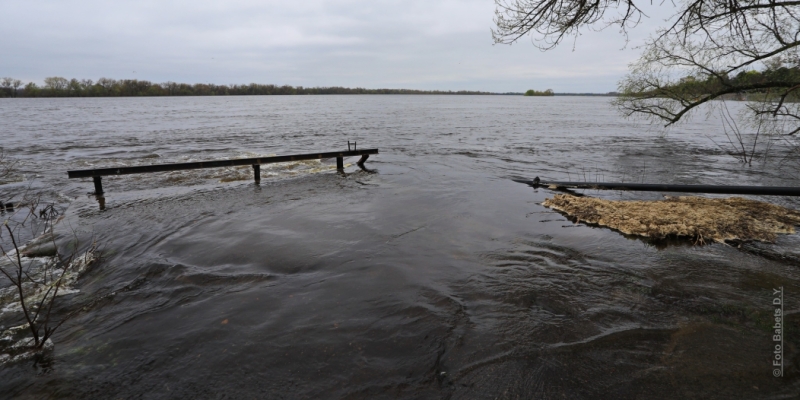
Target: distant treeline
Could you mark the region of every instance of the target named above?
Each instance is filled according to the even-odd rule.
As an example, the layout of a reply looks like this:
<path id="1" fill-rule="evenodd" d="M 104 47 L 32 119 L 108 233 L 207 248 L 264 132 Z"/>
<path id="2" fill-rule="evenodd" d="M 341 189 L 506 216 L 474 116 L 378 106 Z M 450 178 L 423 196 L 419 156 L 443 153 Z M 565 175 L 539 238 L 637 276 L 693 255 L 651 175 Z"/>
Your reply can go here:
<path id="1" fill-rule="evenodd" d="M 146 80 L 126 79 L 120 80 L 101 78 L 96 81 L 88 80 L 68 79 L 60 77 L 49 77 L 44 79 L 44 85 L 40 86 L 32 82 L 23 85 L 22 81 L 11 78 L 0 78 L 0 97 L 111 97 L 134 96 L 213 96 L 236 95 L 302 95 L 345 94 L 436 94 L 459 95 L 521 95 L 521 93 L 496 93 L 476 91 L 433 91 L 402 89 L 375 89 L 332 87 L 319 87 L 307 88 L 300 86 L 261 84 L 254 83 L 239 85 L 191 84 L 171 82 L 155 83 Z"/>
<path id="2" fill-rule="evenodd" d="M 655 90 L 644 91 L 637 87 L 632 87 L 621 94 L 628 96 L 640 96 L 654 98 L 660 97 L 673 98 L 696 99 L 714 93 L 723 93 L 722 98 L 745 100 L 772 95 L 769 91 L 781 93 L 774 88 L 786 88 L 784 101 L 800 101 L 800 95 L 795 89 L 800 87 L 800 67 L 786 67 L 779 64 L 770 66 L 761 71 L 752 70 L 748 71 L 741 71 L 735 75 L 730 75 L 726 73 L 710 73 L 703 75 L 683 77 L 676 84 L 661 87 Z"/>
<path id="3" fill-rule="evenodd" d="M 609 92 L 605 93 L 554 93 L 554 96 L 593 96 L 608 97 L 612 97 L 619 96 L 619 92 Z"/>
<path id="4" fill-rule="evenodd" d="M 524 94 L 524 96 L 554 96 L 554 93 L 552 89 L 548 89 L 544 91 L 539 91 L 531 89 L 527 90 Z"/>

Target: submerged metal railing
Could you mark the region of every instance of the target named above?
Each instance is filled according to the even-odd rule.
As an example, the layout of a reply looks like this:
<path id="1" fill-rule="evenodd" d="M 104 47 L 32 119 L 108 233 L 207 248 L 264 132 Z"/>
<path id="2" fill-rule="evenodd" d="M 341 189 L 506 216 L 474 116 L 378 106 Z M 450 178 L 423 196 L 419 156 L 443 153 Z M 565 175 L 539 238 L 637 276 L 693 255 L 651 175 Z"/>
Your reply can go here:
<path id="1" fill-rule="evenodd" d="M 256 183 L 260 182 L 260 165 L 264 164 L 330 158 L 336 158 L 338 171 L 344 169 L 343 157 L 362 156 L 357 163 L 359 167 L 364 168 L 364 163 L 371 154 L 379 154 L 378 148 L 373 149 L 351 150 L 334 152 L 312 153 L 279 156 L 221 160 L 180 163 L 158 164 L 140 166 L 105 168 L 68 171 L 68 178 L 93 178 L 96 195 L 103 195 L 102 176 L 107 176 L 175 171 L 248 165 L 252 165 L 254 172 L 254 178 Z"/>

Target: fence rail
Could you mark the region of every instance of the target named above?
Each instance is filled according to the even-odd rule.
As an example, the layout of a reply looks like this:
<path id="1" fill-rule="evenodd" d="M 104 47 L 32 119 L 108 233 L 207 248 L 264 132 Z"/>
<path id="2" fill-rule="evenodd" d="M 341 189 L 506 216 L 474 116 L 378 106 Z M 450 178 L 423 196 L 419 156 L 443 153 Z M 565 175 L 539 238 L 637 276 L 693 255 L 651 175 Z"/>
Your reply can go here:
<path id="1" fill-rule="evenodd" d="M 104 168 L 68 171 L 69 179 L 80 178 L 93 178 L 95 187 L 95 194 L 99 195 L 103 194 L 101 177 L 108 176 L 175 171 L 185 170 L 253 165 L 255 182 L 260 182 L 260 165 L 274 163 L 331 158 L 337 158 L 337 170 L 343 170 L 344 166 L 343 160 L 345 157 L 362 156 L 357 163 L 362 168 L 369 155 L 379 153 L 378 148 L 373 149 L 353 150 L 329 152 L 300 154 L 279 156 L 263 157 L 179 163 L 159 164 L 125 167 Z"/>

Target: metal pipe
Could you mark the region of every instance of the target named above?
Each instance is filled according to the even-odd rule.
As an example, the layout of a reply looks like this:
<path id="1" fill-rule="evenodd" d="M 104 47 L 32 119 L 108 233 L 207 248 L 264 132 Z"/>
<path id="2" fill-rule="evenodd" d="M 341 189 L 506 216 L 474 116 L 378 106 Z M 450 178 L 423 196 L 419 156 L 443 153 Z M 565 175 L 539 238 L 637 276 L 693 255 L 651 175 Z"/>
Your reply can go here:
<path id="1" fill-rule="evenodd" d="M 512 179 L 517 182 L 527 184 L 535 188 L 539 187 L 561 189 L 585 189 L 608 190 L 649 191 L 662 192 L 705 193 L 724 194 L 757 195 L 800 196 L 800 187 L 751 186 L 694 185 L 655 184 L 629 183 L 587 182 L 540 181 L 539 176 L 531 180 Z"/>

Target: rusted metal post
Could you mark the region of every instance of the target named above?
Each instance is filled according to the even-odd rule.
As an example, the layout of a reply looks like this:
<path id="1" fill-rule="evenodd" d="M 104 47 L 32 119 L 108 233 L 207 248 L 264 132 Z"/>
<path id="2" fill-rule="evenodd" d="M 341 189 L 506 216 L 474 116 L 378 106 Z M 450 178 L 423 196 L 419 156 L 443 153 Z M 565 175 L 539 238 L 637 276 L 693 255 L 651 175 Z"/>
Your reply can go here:
<path id="1" fill-rule="evenodd" d="M 94 176 L 93 178 L 95 190 L 95 194 L 97 195 L 101 195 L 103 194 L 102 183 L 102 178 L 99 176 Z"/>
<path id="2" fill-rule="evenodd" d="M 343 171 L 344 169 L 343 157 L 336 157 L 337 165 L 337 170 Z"/>
<path id="3" fill-rule="evenodd" d="M 256 183 L 259 183 L 260 181 L 260 164 L 253 164 L 252 167 L 254 171 L 254 179 Z"/>

